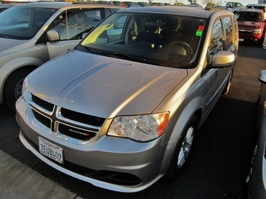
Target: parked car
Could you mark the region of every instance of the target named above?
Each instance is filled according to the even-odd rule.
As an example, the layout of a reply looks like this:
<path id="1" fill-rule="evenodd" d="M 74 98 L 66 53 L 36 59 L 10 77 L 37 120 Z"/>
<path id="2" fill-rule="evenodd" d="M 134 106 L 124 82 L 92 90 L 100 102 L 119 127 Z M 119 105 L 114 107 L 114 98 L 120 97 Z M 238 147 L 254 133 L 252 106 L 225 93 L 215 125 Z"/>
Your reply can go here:
<path id="1" fill-rule="evenodd" d="M 30 3 L 17 5 L 10 8 L 0 15 L 0 103 L 4 103 L 9 107 L 15 109 L 15 102 L 21 94 L 23 79 L 32 71 L 45 62 L 71 49 L 78 44 L 81 39 L 83 34 L 87 32 L 104 18 L 122 7 L 108 4 L 94 4 L 86 3 L 82 4 L 62 2 L 40 2 L 36 3 Z M 79 17 L 84 18 L 77 22 Z"/>
<path id="2" fill-rule="evenodd" d="M 227 2 L 225 5 L 226 9 L 234 13 L 240 9 L 245 8 L 245 7 L 242 3 L 238 2 Z"/>
<path id="3" fill-rule="evenodd" d="M 47 62 L 27 76 L 24 81 L 22 97 L 16 102 L 16 116 L 20 129 L 19 137 L 25 147 L 50 166 L 66 174 L 102 188 L 122 192 L 135 192 L 140 191 L 150 186 L 163 176 L 174 178 L 180 175 L 185 168 L 193 145 L 194 136 L 198 128 L 206 118 L 222 94 L 226 94 L 229 90 L 237 57 L 238 47 L 238 28 L 235 16 L 232 12 L 221 10 L 215 12 L 183 6 L 149 6 L 145 7 L 128 8 L 117 11 L 94 28 L 79 44 L 75 49 Z"/>
<path id="4" fill-rule="evenodd" d="M 247 8 L 251 9 L 249 8 L 254 9 L 261 9 L 265 12 L 266 11 L 265 7 L 266 9 L 266 4 L 247 4 L 246 7 Z"/>
<path id="5" fill-rule="evenodd" d="M 247 191 L 248 199 L 261 199 L 266 198 L 266 172 L 265 174 L 266 168 L 266 70 L 262 70 L 259 76 L 259 80 L 261 83 L 261 89 L 259 102 L 258 113 L 258 120 L 257 124 L 256 133 L 258 133 L 258 138 L 253 154 L 251 161 L 251 165 L 250 170 L 248 173 L 246 182 L 248 186 L 247 187 Z"/>
<path id="6" fill-rule="evenodd" d="M 263 11 L 259 9 L 242 9 L 235 13 L 237 18 L 239 31 L 239 41 L 243 42 L 248 41 L 259 43 L 260 45 L 263 43 L 265 34 L 265 20 Z"/>
<path id="7" fill-rule="evenodd" d="M 12 4 L 0 4 L 0 13 L 9 8 L 13 6 Z"/>

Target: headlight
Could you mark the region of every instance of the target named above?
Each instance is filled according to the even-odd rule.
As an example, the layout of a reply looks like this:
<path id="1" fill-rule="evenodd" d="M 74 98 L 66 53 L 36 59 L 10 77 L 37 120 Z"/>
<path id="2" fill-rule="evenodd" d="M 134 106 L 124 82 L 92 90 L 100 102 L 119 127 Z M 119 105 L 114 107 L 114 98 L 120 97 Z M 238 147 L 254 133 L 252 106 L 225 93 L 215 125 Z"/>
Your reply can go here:
<path id="1" fill-rule="evenodd" d="M 22 97 L 26 102 L 27 96 L 27 91 L 29 87 L 28 78 L 26 77 L 23 82 L 22 91 Z"/>
<path id="2" fill-rule="evenodd" d="M 262 30 L 260 29 L 254 29 L 253 32 L 253 34 L 258 35 L 262 34 Z"/>
<path id="3" fill-rule="evenodd" d="M 169 112 L 165 113 L 153 114 L 148 115 L 128 116 L 115 117 L 112 122 L 108 131 L 107 135 L 125 138 L 129 138 L 138 141 L 149 141 L 155 139 L 163 134 L 164 134 L 168 120 L 169 116 Z"/>

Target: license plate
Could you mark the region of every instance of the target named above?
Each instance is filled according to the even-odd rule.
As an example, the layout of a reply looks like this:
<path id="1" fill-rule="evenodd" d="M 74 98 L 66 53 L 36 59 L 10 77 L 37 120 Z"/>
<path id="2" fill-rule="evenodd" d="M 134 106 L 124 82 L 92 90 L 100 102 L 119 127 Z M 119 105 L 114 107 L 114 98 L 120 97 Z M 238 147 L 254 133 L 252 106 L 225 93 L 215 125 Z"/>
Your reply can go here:
<path id="1" fill-rule="evenodd" d="M 243 38 L 239 38 L 239 41 L 242 42 L 245 40 Z"/>
<path id="2" fill-rule="evenodd" d="M 63 162 L 63 149 L 60 147 L 40 137 L 39 138 L 39 152 L 44 155 L 52 159 L 53 160 L 62 164 Z"/>

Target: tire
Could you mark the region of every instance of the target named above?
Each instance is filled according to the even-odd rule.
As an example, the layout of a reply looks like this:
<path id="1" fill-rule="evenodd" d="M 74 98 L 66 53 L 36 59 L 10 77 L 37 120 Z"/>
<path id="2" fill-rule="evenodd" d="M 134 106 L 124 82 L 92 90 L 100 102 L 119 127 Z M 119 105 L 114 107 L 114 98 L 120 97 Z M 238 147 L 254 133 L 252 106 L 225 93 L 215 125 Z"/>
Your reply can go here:
<path id="1" fill-rule="evenodd" d="M 22 68 L 24 69 L 19 69 L 15 71 L 8 77 L 4 86 L 4 102 L 6 106 L 12 110 L 15 110 L 15 106 L 16 100 L 20 97 L 22 93 L 22 89 L 23 81 L 25 78 L 32 70 L 28 68 Z"/>
<path id="2" fill-rule="evenodd" d="M 222 93 L 224 95 L 228 94 L 230 90 L 232 80 L 234 71 L 234 69 L 233 69 L 231 74 L 228 80 L 224 89 Z"/>
<path id="3" fill-rule="evenodd" d="M 258 42 L 259 46 L 262 46 L 264 42 L 265 36 L 265 30 L 262 37 Z"/>
<path id="4" fill-rule="evenodd" d="M 180 140 L 177 144 L 172 158 L 168 173 L 166 175 L 167 178 L 171 180 L 176 178 L 182 174 L 186 166 L 191 153 L 192 148 L 195 135 L 196 132 L 198 127 L 198 121 L 196 117 L 197 116 L 193 116 L 187 124 L 182 133 L 182 136 Z"/>

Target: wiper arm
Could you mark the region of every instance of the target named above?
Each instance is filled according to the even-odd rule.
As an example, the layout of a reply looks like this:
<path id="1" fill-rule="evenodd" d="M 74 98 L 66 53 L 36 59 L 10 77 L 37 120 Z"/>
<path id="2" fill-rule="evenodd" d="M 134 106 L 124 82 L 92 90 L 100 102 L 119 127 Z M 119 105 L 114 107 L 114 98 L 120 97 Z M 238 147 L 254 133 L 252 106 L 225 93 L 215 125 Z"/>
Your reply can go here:
<path id="1" fill-rule="evenodd" d="M 145 63 L 159 65 L 163 66 L 164 64 L 160 62 L 156 61 L 152 59 L 149 59 L 145 57 L 134 56 L 129 54 L 122 53 L 118 53 L 108 52 L 103 54 L 105 55 L 115 57 L 121 58 L 129 60 L 134 61 Z"/>
<path id="2" fill-rule="evenodd" d="M 13 39 L 14 37 L 2 34 L 0 34 L 0 37 L 9 39 Z"/>
<path id="3" fill-rule="evenodd" d="M 112 52 L 108 51 L 96 50 L 87 46 L 81 46 L 90 52 L 91 53 L 95 54 L 102 55 L 110 57 L 126 59 L 127 60 L 134 61 L 138 62 L 151 64 L 163 66 L 165 65 L 162 61 L 158 61 L 153 59 L 149 59 L 146 57 L 141 57 L 128 54 L 122 53 Z"/>

